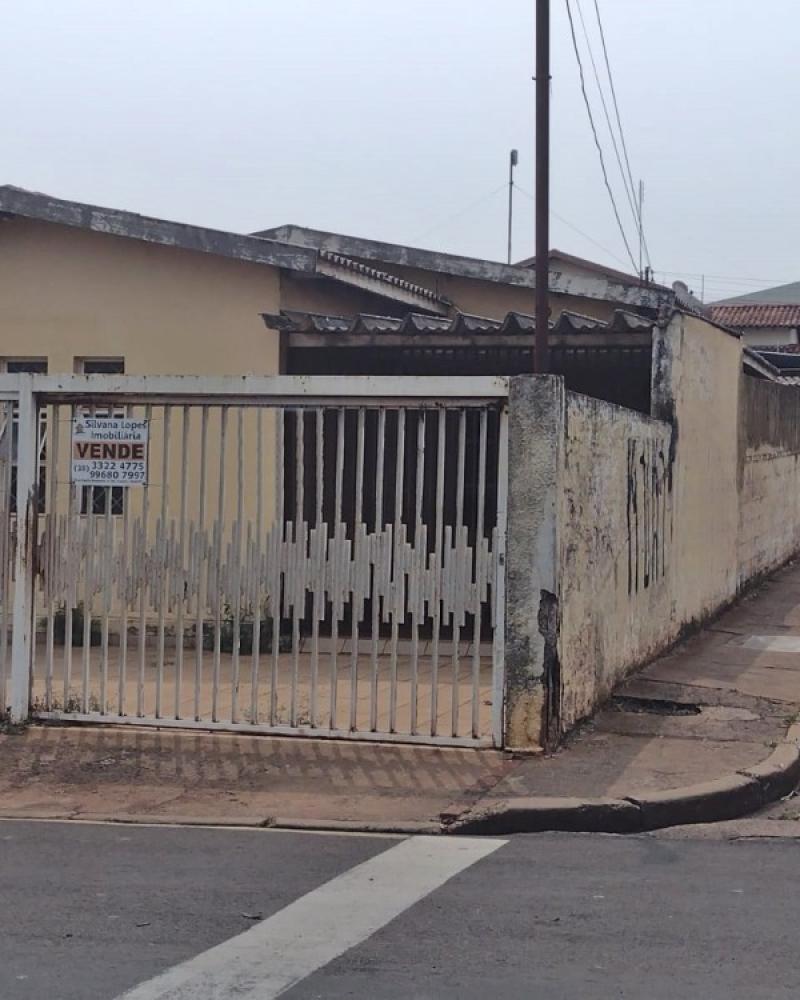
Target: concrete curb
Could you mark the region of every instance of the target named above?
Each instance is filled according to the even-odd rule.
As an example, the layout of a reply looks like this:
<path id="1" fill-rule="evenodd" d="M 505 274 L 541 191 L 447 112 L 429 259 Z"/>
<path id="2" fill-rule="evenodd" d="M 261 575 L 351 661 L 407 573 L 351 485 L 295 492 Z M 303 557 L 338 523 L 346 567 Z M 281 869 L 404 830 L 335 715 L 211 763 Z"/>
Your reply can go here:
<path id="1" fill-rule="evenodd" d="M 449 834 L 498 835 L 555 831 L 624 834 L 639 833 L 671 826 L 714 822 L 742 817 L 786 796 L 800 783 L 800 723 L 791 726 L 786 738 L 764 761 L 716 780 L 643 795 L 632 795 L 617 799 L 603 798 L 515 797 L 477 805 L 460 816 L 443 821 L 366 821 L 254 816 L 231 817 L 211 816 L 182 817 L 171 814 L 127 815 L 69 811 L 20 812 L 0 810 L 0 819 L 60 822 L 111 823 L 121 825 L 179 826 L 367 834 L 402 836 Z"/>
<path id="2" fill-rule="evenodd" d="M 390 821 L 386 822 L 376 821 L 296 819 L 276 817 L 266 824 L 269 829 L 317 832 L 374 834 L 406 836 L 437 835 L 442 833 L 442 824 L 437 821 Z"/>
<path id="3" fill-rule="evenodd" d="M 628 833 L 637 832 L 640 828 L 640 812 L 634 804 L 626 800 L 604 799 L 583 800 L 579 798 L 539 797 L 516 797 L 497 801 L 488 807 L 477 806 L 447 826 L 446 832 L 452 834 L 498 835 L 554 831 Z"/>
<path id="4" fill-rule="evenodd" d="M 240 817 L 200 816 L 184 817 L 167 814 L 124 815 L 88 812 L 41 813 L 37 815 L 35 811 L 29 813 L 11 812 L 4 813 L 0 809 L 0 820 L 43 822 L 65 822 L 109 824 L 124 826 L 160 826 L 238 829 L 257 829 L 279 831 L 349 833 L 403 836 L 436 835 L 443 833 L 442 824 L 436 821 L 397 821 L 393 822 L 342 820 L 321 820 L 279 817 L 247 816 Z"/>
<path id="5" fill-rule="evenodd" d="M 484 805 L 480 804 L 445 827 L 448 834 L 495 835 L 553 831 L 576 832 L 637 833 L 671 826 L 715 822 L 742 817 L 784 797 L 800 783 L 800 750 L 795 740 L 800 738 L 800 726 L 793 726 L 786 741 L 782 743 L 761 763 L 715 780 L 649 794 L 627 796 L 621 799 L 522 798 L 511 798 Z"/>

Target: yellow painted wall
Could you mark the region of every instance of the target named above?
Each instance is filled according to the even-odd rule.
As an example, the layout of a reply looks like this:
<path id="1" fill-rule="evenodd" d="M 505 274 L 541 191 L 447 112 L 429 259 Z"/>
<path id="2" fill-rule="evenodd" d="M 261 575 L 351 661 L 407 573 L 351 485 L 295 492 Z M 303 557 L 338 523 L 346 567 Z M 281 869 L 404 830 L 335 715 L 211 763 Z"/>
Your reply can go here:
<path id="1" fill-rule="evenodd" d="M 385 271 L 432 290 L 450 301 L 462 312 L 490 318 L 501 319 L 513 311 L 533 316 L 535 309 L 534 288 L 529 288 L 451 275 L 399 265 L 364 261 Z M 562 295 L 550 295 L 551 316 L 554 321 L 564 311 L 576 312 L 607 322 L 616 308 L 614 302 Z"/>
<path id="2" fill-rule="evenodd" d="M 281 309 L 338 316 L 353 317 L 361 313 L 381 315 L 398 315 L 405 312 L 406 307 L 399 303 L 394 303 L 382 298 L 332 280 L 312 280 L 297 278 L 286 272 L 282 272 L 280 284 L 281 288 Z"/>
<path id="3" fill-rule="evenodd" d="M 276 268 L 29 220 L 16 219 L 0 222 L 0 358 L 48 358 L 50 373 L 73 372 L 76 357 L 124 357 L 127 374 L 165 374 L 266 375 L 279 373 L 279 337 L 264 326 L 260 313 L 280 310 L 280 272 Z M 181 409 L 173 410 L 167 478 L 167 521 L 179 532 L 182 471 L 187 467 L 187 516 L 196 522 L 199 512 L 201 411 L 193 406 L 184 455 Z M 220 417 L 218 408 L 209 416 L 205 500 L 205 525 L 219 521 L 230 536 L 238 506 L 238 410 L 231 411 L 222 469 L 226 484 L 224 511 L 219 517 Z M 149 515 L 146 534 L 151 539 L 162 510 L 164 409 L 156 406 L 152 414 L 149 456 Z M 242 507 L 245 520 L 255 518 L 257 453 L 256 412 L 245 412 L 242 429 L 244 463 Z M 57 513 L 64 514 L 69 508 L 69 474 L 70 407 L 62 406 L 59 412 Z M 271 481 L 264 484 L 264 515 L 267 525 L 273 516 L 274 492 L 271 479 L 275 464 L 273 411 L 264 414 L 262 429 L 262 468 Z M 127 494 L 131 523 L 142 516 L 144 490 L 132 487 Z M 112 530 L 119 545 L 122 528 L 121 518 L 114 517 Z M 50 448 L 54 447 L 54 412 L 48 416 Z M 137 405 L 134 416 L 144 416 L 144 407 Z"/>
<path id="4" fill-rule="evenodd" d="M 672 360 L 671 390 L 677 427 L 677 463 L 675 478 L 676 549 L 675 553 L 676 587 L 673 595 L 678 623 L 701 619 L 734 596 L 737 585 L 738 490 L 737 492 L 739 393 L 743 346 L 739 339 L 697 317 L 677 314 L 663 335 Z"/>
<path id="5" fill-rule="evenodd" d="M 278 335 L 266 329 L 259 314 L 280 309 L 279 271 L 274 268 L 102 234 L 21 219 L 0 221 L 0 357 L 48 357 L 50 373 L 74 371 L 74 356 L 124 357 L 128 374 L 273 374 L 279 371 Z"/>

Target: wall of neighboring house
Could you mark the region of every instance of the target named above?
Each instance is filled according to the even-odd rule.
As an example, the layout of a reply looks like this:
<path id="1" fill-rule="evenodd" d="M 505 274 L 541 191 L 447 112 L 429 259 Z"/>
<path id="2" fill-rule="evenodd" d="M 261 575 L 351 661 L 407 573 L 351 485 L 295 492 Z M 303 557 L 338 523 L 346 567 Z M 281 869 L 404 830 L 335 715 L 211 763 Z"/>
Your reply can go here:
<path id="1" fill-rule="evenodd" d="M 31 361 L 53 373 L 81 371 L 82 359 L 115 359 L 128 374 L 266 375 L 279 373 L 279 340 L 277 332 L 266 329 L 259 313 L 280 311 L 279 269 L 30 220 L 12 219 L 0 222 L 0 367 L 26 369 Z M 150 516 L 148 532 L 153 533 L 161 505 L 161 482 L 168 482 L 166 518 L 176 519 L 180 508 L 181 471 L 185 465 L 189 471 L 188 516 L 198 517 L 201 452 L 201 413 L 193 407 L 184 454 L 181 408 L 173 408 L 168 463 L 164 466 L 165 411 L 158 406 L 153 409 L 150 448 Z M 226 447 L 222 453 L 220 409 L 208 417 L 205 506 L 209 515 L 217 506 L 216 474 L 221 466 L 230 484 L 223 521 L 230 527 L 236 515 L 238 412 L 229 413 Z M 58 415 L 60 468 L 55 507 L 61 514 L 69 510 L 69 407 L 62 406 Z M 252 516 L 256 497 L 251 481 L 255 463 L 257 432 L 254 410 L 243 416 L 242 435 L 248 471 L 245 513 Z M 263 418 L 264 468 L 271 468 L 274 461 L 272 413 Z M 126 502 L 132 519 L 142 515 L 143 491 L 129 489 Z M 105 510 L 104 498 L 81 499 L 83 514 L 94 504 L 96 514 Z M 55 413 L 48 413 L 50 448 L 54 440 Z M 270 490 L 265 502 L 268 518 L 275 502 Z M 114 514 L 121 512 L 122 498 L 115 498 Z M 134 416 L 145 416 L 144 408 L 137 407 Z"/>
<path id="2" fill-rule="evenodd" d="M 532 287 L 498 283 L 394 264 L 378 263 L 364 260 L 367 264 L 430 289 L 454 304 L 461 312 L 502 320 L 510 311 L 530 315 L 534 313 L 534 291 Z M 552 294 L 550 298 L 551 315 L 554 321 L 564 311 L 576 312 L 606 322 L 610 320 L 618 304 L 603 300 Z"/>
<path id="3" fill-rule="evenodd" d="M 279 372 L 279 343 L 277 334 L 265 328 L 259 314 L 280 309 L 279 271 L 274 268 L 118 237 L 17 218 L 0 222 L 0 354 L 7 358 L 47 358 L 50 372 L 73 372 L 76 357 L 124 357 L 126 371 L 133 374 L 270 374 Z"/>
<path id="4" fill-rule="evenodd" d="M 404 304 L 379 296 L 374 295 L 332 280 L 324 279 L 306 279 L 283 272 L 280 279 L 281 309 L 335 316 L 353 317 L 361 313 L 394 316 L 403 316 L 410 310 Z"/>
<path id="5" fill-rule="evenodd" d="M 742 330 L 742 336 L 748 346 L 759 347 L 791 345 L 798 343 L 798 332 L 796 327 L 765 327 L 763 328 L 746 328 Z"/>
<path id="6" fill-rule="evenodd" d="M 740 584 L 778 566 L 800 549 L 800 392 L 796 386 L 777 385 L 743 375 L 741 388 L 742 398 L 740 426 L 739 482 L 740 498 L 738 545 L 738 568 Z"/>

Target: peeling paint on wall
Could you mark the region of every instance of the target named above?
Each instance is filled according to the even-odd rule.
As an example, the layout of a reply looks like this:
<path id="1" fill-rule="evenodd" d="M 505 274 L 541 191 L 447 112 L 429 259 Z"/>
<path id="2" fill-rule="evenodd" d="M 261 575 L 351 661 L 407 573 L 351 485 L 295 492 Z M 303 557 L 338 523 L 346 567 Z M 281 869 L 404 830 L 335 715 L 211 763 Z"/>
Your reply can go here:
<path id="1" fill-rule="evenodd" d="M 665 576 L 667 565 L 667 534 L 672 524 L 668 523 L 670 483 L 669 462 L 662 443 L 634 438 L 627 442 L 627 505 L 628 595 L 637 593 Z"/>
<path id="2" fill-rule="evenodd" d="M 559 642 L 561 729 L 563 733 L 592 711 L 627 671 L 648 657 L 671 633 L 670 579 L 673 537 L 672 479 L 669 459 L 672 430 L 668 424 L 602 401 L 568 393 L 560 518 L 560 615 Z"/>

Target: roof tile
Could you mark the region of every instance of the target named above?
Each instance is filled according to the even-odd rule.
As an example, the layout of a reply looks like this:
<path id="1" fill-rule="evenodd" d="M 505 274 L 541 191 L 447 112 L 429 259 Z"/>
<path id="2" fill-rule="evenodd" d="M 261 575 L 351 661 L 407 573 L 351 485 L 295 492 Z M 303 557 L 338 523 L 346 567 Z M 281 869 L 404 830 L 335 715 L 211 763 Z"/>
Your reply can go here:
<path id="1" fill-rule="evenodd" d="M 712 306 L 712 316 L 714 321 L 728 326 L 742 328 L 781 327 L 795 327 L 800 326 L 800 305 L 746 304 L 748 305 L 720 305 Z"/>

